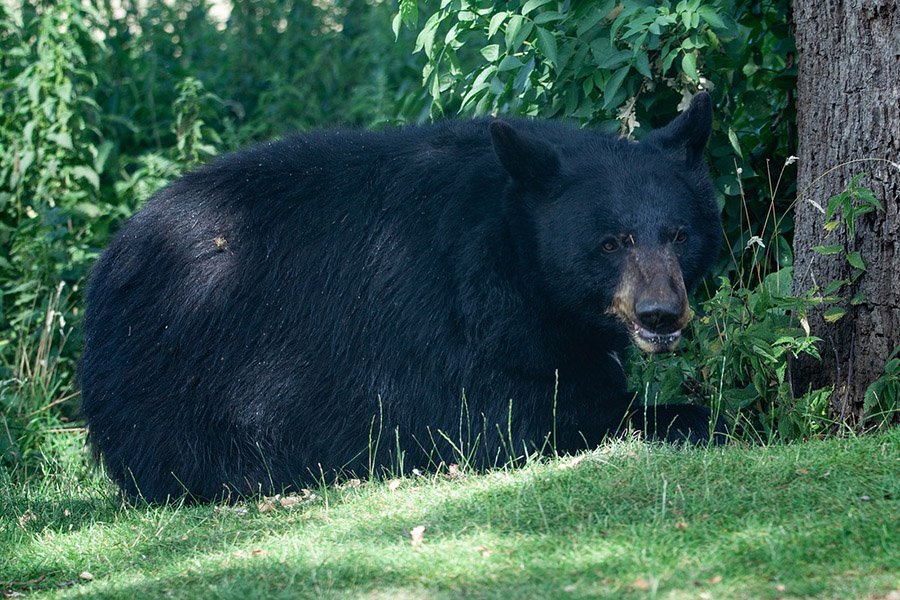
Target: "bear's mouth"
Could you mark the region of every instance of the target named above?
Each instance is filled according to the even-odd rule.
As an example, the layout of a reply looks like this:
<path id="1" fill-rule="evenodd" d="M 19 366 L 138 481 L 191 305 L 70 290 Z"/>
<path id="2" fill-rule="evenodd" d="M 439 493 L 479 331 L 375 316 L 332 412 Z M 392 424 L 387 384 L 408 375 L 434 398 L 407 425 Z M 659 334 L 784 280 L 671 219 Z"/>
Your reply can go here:
<path id="1" fill-rule="evenodd" d="M 649 353 L 658 353 L 672 351 L 677 345 L 681 339 L 682 333 L 681 329 L 675 331 L 664 333 L 660 333 L 649 330 L 636 323 L 631 322 L 631 336 L 635 344 L 642 350 Z"/>

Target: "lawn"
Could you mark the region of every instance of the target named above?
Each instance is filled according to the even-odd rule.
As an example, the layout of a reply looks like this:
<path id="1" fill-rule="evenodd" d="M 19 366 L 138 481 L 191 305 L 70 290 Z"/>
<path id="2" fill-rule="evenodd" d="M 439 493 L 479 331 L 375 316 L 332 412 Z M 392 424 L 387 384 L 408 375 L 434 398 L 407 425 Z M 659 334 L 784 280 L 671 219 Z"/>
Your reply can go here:
<path id="1" fill-rule="evenodd" d="M 6 596 L 146 598 L 359 597 L 370 598 L 469 597 L 504 598 L 900 598 L 900 428 L 878 434 L 796 444 L 682 450 L 630 441 L 612 443 L 586 455 L 534 461 L 523 468 L 479 475 L 455 472 L 318 489 L 300 496 L 256 500 L 232 506 L 128 506 L 121 503 L 109 483 L 71 458 L 22 485 L 0 472 L 0 584 Z"/>

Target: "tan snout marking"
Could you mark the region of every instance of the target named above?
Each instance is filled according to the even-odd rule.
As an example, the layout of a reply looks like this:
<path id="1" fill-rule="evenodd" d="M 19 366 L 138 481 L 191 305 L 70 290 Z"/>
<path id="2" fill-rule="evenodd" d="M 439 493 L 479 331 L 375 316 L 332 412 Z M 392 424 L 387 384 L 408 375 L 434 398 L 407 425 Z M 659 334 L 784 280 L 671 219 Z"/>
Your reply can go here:
<path id="1" fill-rule="evenodd" d="M 652 294 L 676 294 L 683 307 L 683 312 L 675 328 L 681 330 L 690 322 L 692 314 L 687 299 L 687 295 L 681 270 L 677 258 L 670 248 L 659 248 L 651 249 L 632 247 L 627 250 L 624 267 L 613 297 L 611 305 L 607 312 L 618 316 L 626 325 L 633 335 L 638 320 L 634 310 L 640 295 Z M 658 350 L 637 336 L 632 335 L 635 344 L 643 350 L 648 351 Z"/>

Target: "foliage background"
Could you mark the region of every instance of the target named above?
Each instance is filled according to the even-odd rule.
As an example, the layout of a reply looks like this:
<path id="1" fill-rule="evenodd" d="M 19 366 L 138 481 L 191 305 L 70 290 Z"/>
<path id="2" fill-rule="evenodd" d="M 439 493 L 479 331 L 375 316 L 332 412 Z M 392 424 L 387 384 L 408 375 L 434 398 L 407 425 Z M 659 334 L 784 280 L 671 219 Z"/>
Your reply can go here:
<path id="1" fill-rule="evenodd" d="M 92 262 L 118 228 L 160 186 L 216 154 L 291 131 L 337 124 L 377 127 L 458 115 L 498 113 L 564 118 L 638 138 L 669 119 L 701 88 L 712 90 L 717 116 L 708 153 L 725 219 L 726 248 L 713 276 L 699 294 L 702 303 L 691 341 L 679 355 L 633 362 L 634 382 L 649 399 L 685 395 L 713 405 L 736 424 L 738 435 L 793 438 L 818 434 L 829 428 L 821 391 L 794 393 L 784 375 L 789 356 L 816 351 L 799 320 L 811 298 L 788 298 L 791 258 L 789 205 L 794 195 L 794 171 L 786 159 L 794 153 L 794 45 L 789 30 L 789 0 L 600 1 L 538 0 L 500 2 L 341 0 L 244 0 L 222 17 L 222 2 L 107 0 L 29 0 L 0 4 L 0 336 L 0 456 L 23 473 L 40 467 L 59 439 L 79 434 L 74 373 L 80 344 L 81 293 Z"/>

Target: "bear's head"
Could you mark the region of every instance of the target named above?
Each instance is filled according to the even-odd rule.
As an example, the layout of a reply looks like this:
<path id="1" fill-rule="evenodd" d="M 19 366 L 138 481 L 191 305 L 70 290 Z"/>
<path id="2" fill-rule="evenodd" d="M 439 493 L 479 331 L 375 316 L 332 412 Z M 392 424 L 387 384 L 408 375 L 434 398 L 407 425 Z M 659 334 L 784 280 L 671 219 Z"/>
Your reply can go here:
<path id="1" fill-rule="evenodd" d="M 647 353 L 673 350 L 691 316 L 686 293 L 699 281 L 716 257 L 722 232 L 719 211 L 702 153 L 712 126 L 711 100 L 705 92 L 694 97 L 688 109 L 666 126 L 652 132 L 639 143 L 619 140 L 588 130 L 566 130 L 565 135 L 544 135 L 524 124 L 514 127 L 502 121 L 492 122 L 490 130 L 495 153 L 512 180 L 509 209 L 526 216 L 538 280 L 552 304 L 587 326 L 607 331 L 624 326 L 637 346 Z"/>

